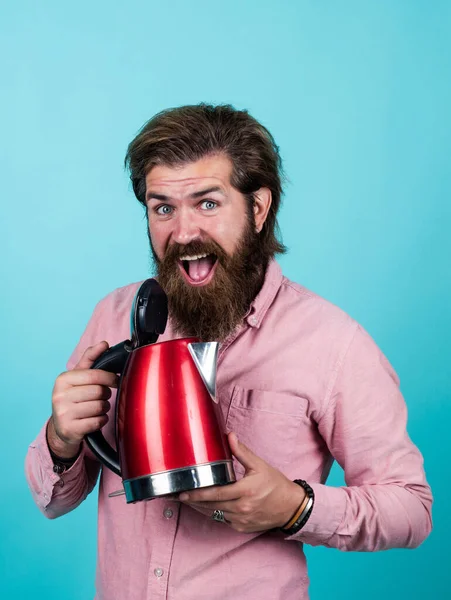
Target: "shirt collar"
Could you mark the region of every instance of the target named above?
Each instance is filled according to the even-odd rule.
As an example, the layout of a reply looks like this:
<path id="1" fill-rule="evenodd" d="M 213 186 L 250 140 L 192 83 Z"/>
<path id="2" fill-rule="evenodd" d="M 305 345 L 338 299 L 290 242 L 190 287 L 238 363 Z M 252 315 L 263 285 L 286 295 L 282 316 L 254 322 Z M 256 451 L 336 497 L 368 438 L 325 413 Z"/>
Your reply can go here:
<path id="1" fill-rule="evenodd" d="M 264 317 L 269 307 L 272 303 L 282 283 L 283 277 L 281 269 L 278 263 L 273 258 L 269 263 L 267 268 L 263 285 L 260 291 L 255 298 L 251 305 L 250 309 L 245 318 L 248 324 L 252 327 L 259 328 Z"/>

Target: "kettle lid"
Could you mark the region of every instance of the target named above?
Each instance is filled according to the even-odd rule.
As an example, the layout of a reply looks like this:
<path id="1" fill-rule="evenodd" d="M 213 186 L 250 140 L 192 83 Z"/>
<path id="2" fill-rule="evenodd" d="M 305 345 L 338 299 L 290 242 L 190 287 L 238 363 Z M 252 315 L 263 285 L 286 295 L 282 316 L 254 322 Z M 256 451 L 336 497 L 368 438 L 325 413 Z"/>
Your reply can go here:
<path id="1" fill-rule="evenodd" d="M 134 299 L 131 312 L 131 332 L 133 348 L 151 344 L 156 342 L 160 334 L 164 333 L 166 327 L 168 316 L 168 304 L 167 297 L 164 291 L 155 279 L 151 278 L 144 281 L 139 288 Z"/>

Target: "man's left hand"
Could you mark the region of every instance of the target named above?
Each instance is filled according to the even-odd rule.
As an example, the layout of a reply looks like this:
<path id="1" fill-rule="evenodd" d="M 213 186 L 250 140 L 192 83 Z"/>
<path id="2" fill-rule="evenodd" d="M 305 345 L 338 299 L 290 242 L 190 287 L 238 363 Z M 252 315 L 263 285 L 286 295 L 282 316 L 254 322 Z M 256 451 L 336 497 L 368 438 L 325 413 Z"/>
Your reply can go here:
<path id="1" fill-rule="evenodd" d="M 260 458 L 238 440 L 236 434 L 230 433 L 228 437 L 232 453 L 245 469 L 245 475 L 240 481 L 224 486 L 216 486 L 194 490 L 180 494 L 179 500 L 211 518 L 213 512 L 217 509 L 222 510 L 227 523 L 238 532 L 258 532 L 280 527 L 284 525 L 290 520 L 305 498 L 305 492 L 302 487 L 291 481 L 283 474 Z"/>

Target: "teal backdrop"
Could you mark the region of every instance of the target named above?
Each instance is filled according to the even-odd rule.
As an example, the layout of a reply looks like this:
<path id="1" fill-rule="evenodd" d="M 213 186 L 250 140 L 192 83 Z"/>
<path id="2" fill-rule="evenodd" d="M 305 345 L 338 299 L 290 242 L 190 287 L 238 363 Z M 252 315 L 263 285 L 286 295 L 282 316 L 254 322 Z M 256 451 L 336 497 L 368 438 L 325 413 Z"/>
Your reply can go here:
<path id="1" fill-rule="evenodd" d="M 145 121 L 162 108 L 207 101 L 246 108 L 272 131 L 281 149 L 288 178 L 280 223 L 289 252 L 281 261 L 285 274 L 342 307 L 369 331 L 397 370 L 409 409 L 409 433 L 424 455 L 428 479 L 435 494 L 433 535 L 418 549 L 368 554 L 346 554 L 323 548 L 307 548 L 313 600 L 440 599 L 450 598 L 450 489 L 449 446 L 451 370 L 450 335 L 451 259 L 451 2 L 445 0 L 313 1 L 132 1 L 80 0 L 76 2 L 0 1 L 0 80 L 1 408 L 2 487 L 0 497 L 0 597 L 84 600 L 93 597 L 96 551 L 96 490 L 78 510 L 55 521 L 45 520 L 33 503 L 25 482 L 23 464 L 27 449 L 49 414 L 52 388 L 98 300 L 114 288 L 145 278 L 149 272 L 149 253 L 142 211 L 131 191 L 122 163 L 127 145 Z M 334 469 L 329 483 L 337 485 L 343 481 L 339 467 Z"/>

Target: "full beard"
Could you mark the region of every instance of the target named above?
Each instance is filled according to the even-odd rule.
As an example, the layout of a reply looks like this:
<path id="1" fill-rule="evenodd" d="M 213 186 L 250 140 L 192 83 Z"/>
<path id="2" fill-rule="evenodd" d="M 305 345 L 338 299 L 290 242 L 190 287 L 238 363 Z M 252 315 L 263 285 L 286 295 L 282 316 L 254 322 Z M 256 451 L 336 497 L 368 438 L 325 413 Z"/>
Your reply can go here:
<path id="1" fill-rule="evenodd" d="M 224 341 L 236 328 L 249 310 L 251 304 L 261 288 L 264 279 L 268 258 L 261 253 L 258 235 L 253 228 L 253 219 L 249 215 L 245 230 L 233 255 L 229 255 L 213 240 L 202 242 L 197 240 L 185 245 L 174 244 L 168 247 L 163 260 L 159 260 L 151 246 L 159 282 L 168 297 L 169 312 L 175 334 L 185 337 L 195 337 L 202 341 Z M 180 271 L 180 256 L 200 254 L 214 255 L 217 263 L 215 272 L 211 281 L 204 286 L 193 286 L 188 283 Z"/>

